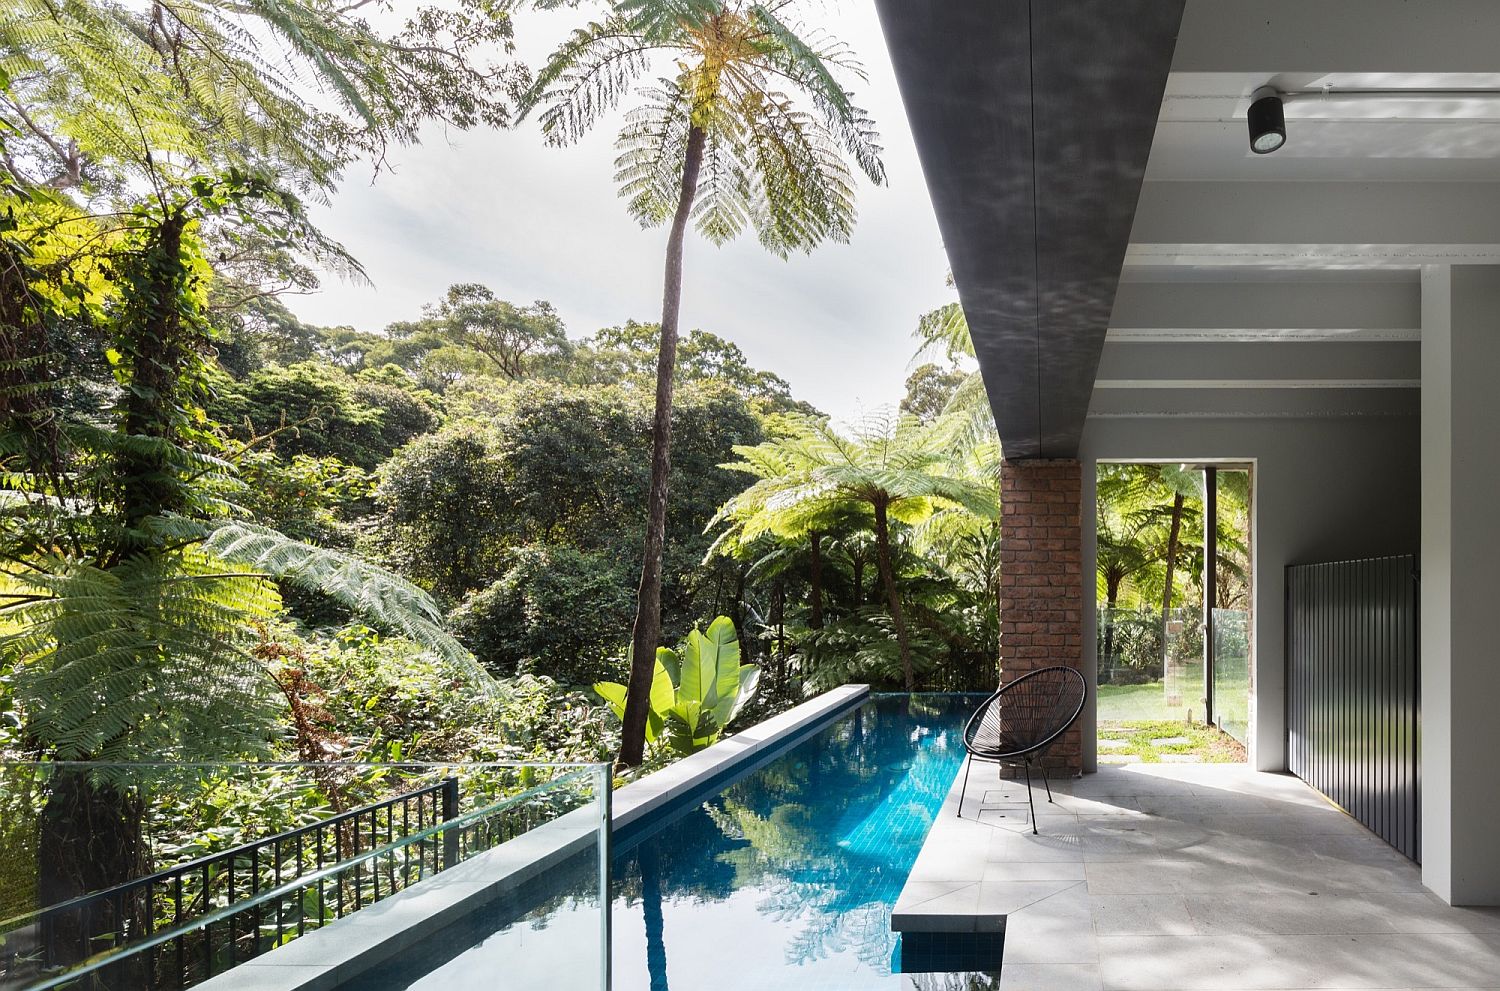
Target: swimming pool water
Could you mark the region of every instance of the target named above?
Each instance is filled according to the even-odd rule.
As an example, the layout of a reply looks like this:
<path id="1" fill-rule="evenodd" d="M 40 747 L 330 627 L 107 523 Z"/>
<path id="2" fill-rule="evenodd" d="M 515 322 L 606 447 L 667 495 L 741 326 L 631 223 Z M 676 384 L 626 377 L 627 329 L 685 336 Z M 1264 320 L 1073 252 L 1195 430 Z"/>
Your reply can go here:
<path id="1" fill-rule="evenodd" d="M 613 952 L 614 987 L 623 991 L 792 991 L 883 991 L 901 988 L 997 988 L 996 974 L 916 975 L 903 985 L 890 912 L 962 759 L 961 728 L 978 697 L 880 695 L 758 770 L 724 786 L 699 803 L 668 810 L 659 818 L 618 838 L 614 861 Z M 454 991 L 598 988 L 598 910 L 591 852 L 515 898 L 489 906 L 351 985 L 359 991 Z"/>

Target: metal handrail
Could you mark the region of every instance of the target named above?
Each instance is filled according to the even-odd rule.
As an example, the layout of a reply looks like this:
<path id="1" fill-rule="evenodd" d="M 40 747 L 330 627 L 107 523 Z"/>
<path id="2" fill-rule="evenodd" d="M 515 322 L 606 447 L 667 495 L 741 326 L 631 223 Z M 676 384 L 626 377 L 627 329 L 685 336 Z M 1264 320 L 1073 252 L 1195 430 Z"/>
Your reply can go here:
<path id="1" fill-rule="evenodd" d="M 259 893 L 249 899 L 223 906 L 196 918 L 192 922 L 150 934 L 131 944 L 104 951 L 83 964 L 28 987 L 26 991 L 44 991 L 64 985 L 135 955 L 165 944 L 306 889 L 379 857 L 388 855 L 443 834 L 462 829 L 551 790 L 566 782 L 582 778 L 580 770 L 607 768 L 607 765 L 581 765 L 577 770 L 409 835 Z M 603 818 L 603 842 L 607 842 L 609 798 L 605 791 L 599 796 Z M 604 932 L 608 936 L 607 922 Z"/>
<path id="2" fill-rule="evenodd" d="M 346 822 L 396 806 L 431 796 L 449 805 L 457 802 L 458 778 L 449 777 L 435 784 L 327 817 L 316 822 L 245 843 L 227 850 L 210 854 L 94 892 L 90 892 L 19 917 L 0 921 L 0 928 L 19 921 L 33 921 L 72 910 L 164 881 L 168 881 L 210 868 L 215 864 L 234 861 L 268 848 L 276 848 L 306 835 L 337 827 Z M 443 808 L 435 802 L 435 809 Z"/>

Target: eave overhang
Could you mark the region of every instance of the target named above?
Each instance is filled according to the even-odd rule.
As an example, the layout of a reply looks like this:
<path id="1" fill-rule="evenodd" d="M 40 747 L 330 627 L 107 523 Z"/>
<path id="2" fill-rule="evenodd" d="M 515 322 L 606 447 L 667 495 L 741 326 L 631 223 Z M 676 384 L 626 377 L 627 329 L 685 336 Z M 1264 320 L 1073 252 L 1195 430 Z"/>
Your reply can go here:
<path id="1" fill-rule="evenodd" d="M 876 0 L 880 18 L 1006 457 L 1011 460 L 1076 457 L 1184 6 L 1180 0 Z"/>

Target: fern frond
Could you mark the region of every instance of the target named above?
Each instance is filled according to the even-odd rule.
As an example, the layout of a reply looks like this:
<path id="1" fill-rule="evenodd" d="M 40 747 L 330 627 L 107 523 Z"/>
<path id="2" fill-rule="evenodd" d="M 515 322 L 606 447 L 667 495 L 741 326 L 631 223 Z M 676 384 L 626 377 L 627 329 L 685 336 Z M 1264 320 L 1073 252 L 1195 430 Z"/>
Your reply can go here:
<path id="1" fill-rule="evenodd" d="M 206 537 L 204 550 L 228 562 L 298 586 L 322 593 L 376 623 L 397 631 L 422 645 L 491 694 L 497 689 L 492 678 L 457 640 L 442 627 L 442 613 L 428 594 L 405 579 L 354 556 L 294 540 L 270 528 L 242 522 L 221 524 Z"/>
<path id="2" fill-rule="evenodd" d="M 16 697 L 28 718 L 28 731 L 60 759 L 113 761 L 159 759 L 164 756 L 215 757 L 244 752 L 263 742 L 255 729 L 270 722 L 271 686 L 245 647 L 253 622 L 270 618 L 281 604 L 272 584 L 254 577 L 219 575 L 216 562 L 199 553 L 165 557 L 139 556 L 108 570 L 65 558 L 39 563 L 11 580 L 27 596 L 0 606 L 0 622 L 11 632 L 0 638 L 0 655 L 16 668 Z"/>
<path id="3" fill-rule="evenodd" d="M 519 101 L 518 110 L 523 118 L 538 106 L 546 105 L 539 120 L 547 142 L 560 145 L 574 143 L 617 105 L 637 77 L 648 67 L 648 54 L 659 46 L 636 32 L 626 19 L 618 15 L 580 27 L 553 53 Z"/>

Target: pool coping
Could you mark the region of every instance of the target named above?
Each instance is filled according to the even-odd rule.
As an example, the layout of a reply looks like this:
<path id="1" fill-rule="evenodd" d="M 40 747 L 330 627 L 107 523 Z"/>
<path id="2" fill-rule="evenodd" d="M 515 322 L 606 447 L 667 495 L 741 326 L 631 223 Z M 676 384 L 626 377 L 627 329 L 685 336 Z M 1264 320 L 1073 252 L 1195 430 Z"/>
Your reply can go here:
<path id="1" fill-rule="evenodd" d="M 386 961 L 416 943 L 594 844 L 599 813 L 589 806 L 568 813 L 477 856 L 197 985 L 202 991 L 328 991 Z M 829 691 L 616 790 L 612 802 L 612 825 L 615 833 L 659 809 L 767 757 L 767 751 L 790 747 L 869 698 L 869 685 L 846 685 Z"/>

